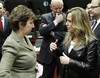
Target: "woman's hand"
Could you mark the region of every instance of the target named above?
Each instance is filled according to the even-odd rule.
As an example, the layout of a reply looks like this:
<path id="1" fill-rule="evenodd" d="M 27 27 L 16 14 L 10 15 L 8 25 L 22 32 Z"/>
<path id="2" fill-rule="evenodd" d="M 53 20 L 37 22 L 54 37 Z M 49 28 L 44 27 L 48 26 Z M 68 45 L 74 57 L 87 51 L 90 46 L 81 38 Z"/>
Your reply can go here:
<path id="1" fill-rule="evenodd" d="M 70 58 L 66 55 L 65 54 L 63 51 L 63 56 L 58 57 L 60 58 L 61 65 L 62 64 L 69 64 Z"/>
<path id="2" fill-rule="evenodd" d="M 36 61 L 35 70 L 38 71 L 39 63 L 37 62 Z"/>

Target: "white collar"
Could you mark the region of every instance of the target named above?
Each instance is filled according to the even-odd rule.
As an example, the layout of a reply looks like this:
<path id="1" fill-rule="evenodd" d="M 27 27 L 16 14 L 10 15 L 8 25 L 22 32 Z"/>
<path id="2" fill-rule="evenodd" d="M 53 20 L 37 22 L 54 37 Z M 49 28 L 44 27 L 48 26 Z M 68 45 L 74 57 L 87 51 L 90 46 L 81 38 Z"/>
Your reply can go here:
<path id="1" fill-rule="evenodd" d="M 97 23 L 100 23 L 100 17 L 97 21 Z"/>

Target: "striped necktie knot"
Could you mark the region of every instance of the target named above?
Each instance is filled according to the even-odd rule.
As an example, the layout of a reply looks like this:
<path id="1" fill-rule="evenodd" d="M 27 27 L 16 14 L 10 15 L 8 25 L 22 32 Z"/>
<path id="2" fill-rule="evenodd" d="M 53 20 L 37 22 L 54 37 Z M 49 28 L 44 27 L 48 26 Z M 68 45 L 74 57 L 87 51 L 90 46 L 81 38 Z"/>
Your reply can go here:
<path id="1" fill-rule="evenodd" d="M 92 25 L 92 29 L 93 31 L 97 23 L 97 20 L 95 20 Z"/>

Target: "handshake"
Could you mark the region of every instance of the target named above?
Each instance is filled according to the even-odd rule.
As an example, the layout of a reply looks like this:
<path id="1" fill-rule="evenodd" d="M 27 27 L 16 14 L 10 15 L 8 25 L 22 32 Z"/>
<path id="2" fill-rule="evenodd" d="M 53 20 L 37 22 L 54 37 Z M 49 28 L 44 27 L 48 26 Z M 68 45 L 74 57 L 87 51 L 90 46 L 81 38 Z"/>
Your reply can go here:
<path id="1" fill-rule="evenodd" d="M 55 19 L 57 23 L 60 23 L 63 19 L 63 15 L 61 14 L 56 13 L 56 15 Z"/>

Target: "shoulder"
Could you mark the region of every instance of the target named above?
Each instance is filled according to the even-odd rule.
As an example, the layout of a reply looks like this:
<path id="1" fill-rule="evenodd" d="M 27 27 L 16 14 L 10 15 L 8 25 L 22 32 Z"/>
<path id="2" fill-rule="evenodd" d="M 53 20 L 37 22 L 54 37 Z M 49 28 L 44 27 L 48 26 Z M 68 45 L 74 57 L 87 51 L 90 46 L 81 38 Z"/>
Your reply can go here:
<path id="1" fill-rule="evenodd" d="M 99 40 L 97 39 L 91 38 L 90 37 L 89 42 L 97 42 Z"/>
<path id="2" fill-rule="evenodd" d="M 42 17 L 48 17 L 52 15 L 51 13 L 46 13 L 41 16 Z"/>
<path id="3" fill-rule="evenodd" d="M 12 35 L 9 35 L 5 41 L 3 46 L 7 45 L 8 46 L 17 46 L 17 44 L 15 44 L 16 42 L 14 38 L 13 39 Z"/>
<path id="4" fill-rule="evenodd" d="M 66 13 L 62 12 L 62 15 L 65 16 L 66 16 Z"/>
<path id="5" fill-rule="evenodd" d="M 6 16 L 3 16 L 3 18 L 6 23 L 10 23 L 9 20 L 10 19 Z"/>
<path id="6" fill-rule="evenodd" d="M 3 48 L 4 51 L 9 51 L 7 50 L 11 51 L 14 50 L 12 51 L 16 51 L 18 48 L 17 49 L 18 45 L 16 41 L 12 36 L 13 35 L 9 35 L 7 39 L 5 41 L 2 48 Z"/>
<path id="7" fill-rule="evenodd" d="M 7 16 L 3 16 L 4 19 L 8 20 L 8 17 Z"/>
<path id="8" fill-rule="evenodd" d="M 98 40 L 96 39 L 90 39 L 89 42 L 88 46 L 89 44 L 89 46 L 92 45 L 97 45 L 98 44 Z"/>

